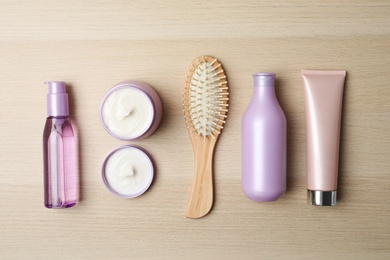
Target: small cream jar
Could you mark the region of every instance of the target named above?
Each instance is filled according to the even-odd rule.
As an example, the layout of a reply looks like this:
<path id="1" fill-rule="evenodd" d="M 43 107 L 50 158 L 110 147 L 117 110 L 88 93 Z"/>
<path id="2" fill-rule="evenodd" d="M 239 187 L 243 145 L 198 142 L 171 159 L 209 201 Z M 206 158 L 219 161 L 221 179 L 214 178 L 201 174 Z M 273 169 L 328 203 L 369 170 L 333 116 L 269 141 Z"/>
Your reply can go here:
<path id="1" fill-rule="evenodd" d="M 101 102 L 100 111 L 100 120 L 105 130 L 113 137 L 123 140 L 136 140 L 145 138 L 151 135 L 158 127 L 160 123 L 162 114 L 162 106 L 160 98 L 154 89 L 144 82 L 138 81 L 124 81 L 116 85 L 108 91 Z"/>
<path id="2" fill-rule="evenodd" d="M 136 146 L 126 145 L 117 148 L 110 152 L 106 157 L 103 163 L 102 170 L 102 178 L 105 185 L 109 191 L 118 196 L 124 198 L 132 198 L 137 197 L 144 193 L 151 185 L 154 175 L 154 166 L 151 157 L 142 149 Z"/>

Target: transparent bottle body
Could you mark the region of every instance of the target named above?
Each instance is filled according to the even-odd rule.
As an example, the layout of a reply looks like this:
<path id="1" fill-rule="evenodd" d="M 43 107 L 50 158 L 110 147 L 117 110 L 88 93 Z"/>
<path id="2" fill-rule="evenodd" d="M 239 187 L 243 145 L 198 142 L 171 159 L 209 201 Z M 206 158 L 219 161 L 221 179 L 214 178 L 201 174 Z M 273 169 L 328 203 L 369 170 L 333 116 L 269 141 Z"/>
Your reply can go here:
<path id="1" fill-rule="evenodd" d="M 47 208 L 67 208 L 76 205 L 78 185 L 78 172 L 76 148 L 76 138 L 69 117 L 47 117 L 43 135 L 44 173 L 44 203 Z"/>

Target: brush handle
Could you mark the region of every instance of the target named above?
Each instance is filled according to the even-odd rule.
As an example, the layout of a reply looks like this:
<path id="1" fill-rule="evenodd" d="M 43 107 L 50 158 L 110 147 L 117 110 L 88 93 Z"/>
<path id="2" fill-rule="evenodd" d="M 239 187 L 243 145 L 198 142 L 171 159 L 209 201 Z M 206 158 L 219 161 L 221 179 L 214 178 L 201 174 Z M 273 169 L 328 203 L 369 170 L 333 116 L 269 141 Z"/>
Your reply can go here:
<path id="1" fill-rule="evenodd" d="M 213 153 L 216 140 L 210 137 L 207 138 L 205 143 L 203 138 L 196 139 L 192 135 L 192 140 L 194 151 L 195 172 L 193 182 L 192 188 L 186 211 L 186 218 L 198 218 L 202 217 L 208 213 L 211 209 L 213 204 L 213 175 L 212 171 L 213 167 Z"/>

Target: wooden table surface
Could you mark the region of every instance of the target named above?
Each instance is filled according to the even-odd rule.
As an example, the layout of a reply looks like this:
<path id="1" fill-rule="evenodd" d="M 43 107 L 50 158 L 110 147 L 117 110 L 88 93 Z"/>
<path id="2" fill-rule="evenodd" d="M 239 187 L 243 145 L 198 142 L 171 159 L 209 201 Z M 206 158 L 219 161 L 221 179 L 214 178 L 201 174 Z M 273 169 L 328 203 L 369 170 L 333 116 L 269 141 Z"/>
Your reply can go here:
<path id="1" fill-rule="evenodd" d="M 13 1 L 0 0 L 0 207 L 0 258 L 5 259 L 329 259 L 390 259 L 390 161 L 390 1 L 258 1 L 252 0 L 210 1 Z M 193 152 L 182 114 L 181 95 L 187 68 L 195 57 L 206 54 L 215 56 L 223 63 L 228 77 L 231 96 L 229 116 L 215 153 L 215 206 L 209 215 L 199 220 L 185 219 L 184 214 L 193 175 Z M 283 198 L 273 203 L 255 203 L 246 198 L 241 191 L 241 119 L 252 95 L 252 73 L 257 71 L 274 71 L 277 75 L 277 95 L 288 121 L 288 190 Z M 313 207 L 306 204 L 306 147 L 303 90 L 300 69 L 342 69 L 348 72 L 344 99 L 338 205 L 332 208 Z M 81 199 L 76 207 L 64 210 L 48 210 L 43 205 L 42 153 L 41 141 L 46 114 L 46 80 L 62 80 L 69 84 L 71 113 L 79 128 L 80 141 Z M 142 141 L 128 142 L 116 140 L 106 133 L 100 124 L 98 111 L 102 97 L 112 85 L 127 79 L 143 80 L 154 87 L 162 99 L 164 110 L 162 123 L 154 135 Z M 102 160 L 111 149 L 129 143 L 140 145 L 152 155 L 156 163 L 157 173 L 153 185 L 143 196 L 128 200 L 115 197 L 104 188 L 100 173 Z"/>

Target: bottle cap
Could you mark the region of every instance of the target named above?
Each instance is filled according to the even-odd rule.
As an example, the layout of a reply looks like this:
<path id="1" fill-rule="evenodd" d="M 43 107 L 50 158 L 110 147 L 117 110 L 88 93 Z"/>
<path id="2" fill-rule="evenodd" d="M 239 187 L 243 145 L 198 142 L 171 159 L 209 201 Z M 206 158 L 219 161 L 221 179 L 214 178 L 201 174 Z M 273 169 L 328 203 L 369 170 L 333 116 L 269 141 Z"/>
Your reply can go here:
<path id="1" fill-rule="evenodd" d="M 57 81 L 49 81 L 44 83 L 49 85 L 49 91 L 47 95 L 47 112 L 48 116 L 68 116 L 69 114 L 68 95 L 66 92 L 66 87 L 65 82 Z"/>
<path id="2" fill-rule="evenodd" d="M 259 72 L 253 74 L 254 82 L 254 86 L 257 87 L 274 87 L 274 81 L 276 74 L 272 72 Z"/>

